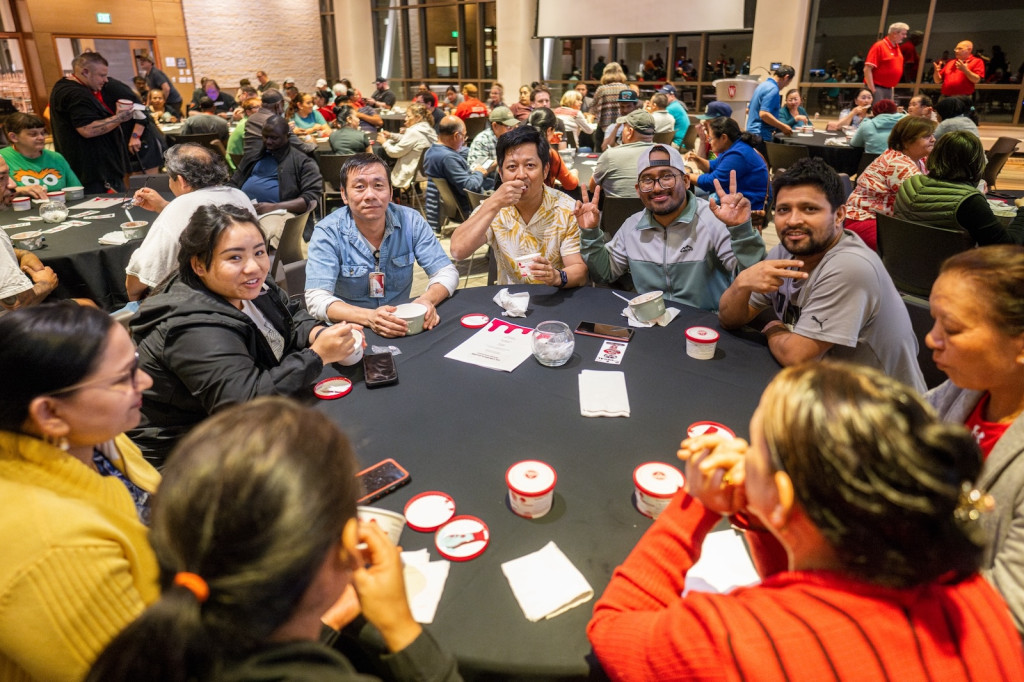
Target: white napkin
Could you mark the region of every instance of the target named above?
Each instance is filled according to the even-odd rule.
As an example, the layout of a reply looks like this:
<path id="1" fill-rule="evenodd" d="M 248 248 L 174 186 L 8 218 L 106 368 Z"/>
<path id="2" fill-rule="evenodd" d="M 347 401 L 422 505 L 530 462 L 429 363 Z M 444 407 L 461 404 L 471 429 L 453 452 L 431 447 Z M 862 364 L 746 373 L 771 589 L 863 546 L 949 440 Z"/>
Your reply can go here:
<path id="1" fill-rule="evenodd" d="M 631 309 L 627 305 L 622 312 L 622 316 L 626 317 L 630 327 L 645 328 L 651 327 L 656 324 L 660 326 L 666 326 L 679 315 L 680 310 L 676 308 L 666 308 L 666 312 L 659 317 L 652 321 L 644 322 L 637 319 L 634 315 Z"/>
<path id="2" fill-rule="evenodd" d="M 449 574 L 450 562 L 446 560 L 430 562 L 427 548 L 417 551 L 402 552 L 401 557 L 404 564 L 404 578 L 407 596 L 414 619 L 420 624 L 430 624 L 433 620 Z"/>
<path id="3" fill-rule="evenodd" d="M 630 410 L 624 375 L 622 371 L 606 371 L 582 370 L 579 376 L 579 384 L 581 415 L 587 417 L 630 417 Z"/>
<path id="4" fill-rule="evenodd" d="M 751 561 L 750 556 L 740 535 L 730 529 L 707 534 L 702 546 L 700 559 L 687 573 L 683 596 L 692 591 L 714 593 L 728 593 L 739 587 L 758 584 L 761 580 Z"/>
<path id="5" fill-rule="evenodd" d="M 502 564 L 501 568 L 526 618 L 531 622 L 554 617 L 592 599 L 594 594 L 593 589 L 579 571 L 552 540 L 540 550 Z"/>
<path id="6" fill-rule="evenodd" d="M 123 232 L 121 231 L 113 231 L 108 233 L 107 233 L 98 238 L 98 243 L 104 245 L 123 245 L 128 241 Z"/>
<path id="7" fill-rule="evenodd" d="M 514 294 L 509 293 L 508 288 L 503 288 L 494 296 L 493 301 L 505 310 L 501 315 L 511 317 L 525 317 L 529 302 L 529 294 L 525 292 Z"/>
<path id="8" fill-rule="evenodd" d="M 829 138 L 824 141 L 824 146 L 849 146 L 849 142 L 847 138 L 843 137 L 836 137 L 832 138 Z"/>

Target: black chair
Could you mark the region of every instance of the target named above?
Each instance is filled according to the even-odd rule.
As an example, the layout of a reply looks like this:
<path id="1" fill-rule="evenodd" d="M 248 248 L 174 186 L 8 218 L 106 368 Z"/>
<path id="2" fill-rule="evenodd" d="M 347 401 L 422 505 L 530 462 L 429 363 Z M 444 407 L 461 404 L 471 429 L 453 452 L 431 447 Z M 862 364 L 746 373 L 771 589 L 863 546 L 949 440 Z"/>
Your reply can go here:
<path id="1" fill-rule="evenodd" d="M 578 148 L 577 141 L 574 132 L 571 130 L 569 130 L 564 133 L 565 140 L 568 147 L 574 149 L 574 150 Z"/>
<path id="2" fill-rule="evenodd" d="M 689 151 L 695 151 L 695 145 L 700 128 L 701 120 L 693 116 L 688 116 L 690 124 L 680 146 L 680 151 L 684 152 Z"/>
<path id="3" fill-rule="evenodd" d="M 165 193 L 170 192 L 169 181 L 169 175 L 165 173 L 160 173 L 156 174 L 139 174 L 129 176 L 129 189 L 133 191 L 140 189 L 144 187 L 148 187 L 158 192 Z"/>
<path id="4" fill-rule="evenodd" d="M 636 213 L 644 210 L 644 205 L 638 197 L 619 198 L 615 197 L 605 197 L 601 214 L 601 227 L 607 238 L 611 238 L 628 218 Z"/>
<path id="5" fill-rule="evenodd" d="M 945 381 L 947 377 L 935 364 L 931 351 L 925 343 L 925 337 L 935 323 L 930 314 L 930 308 L 928 300 L 904 294 L 901 295 L 908 313 L 919 346 L 917 359 L 927 387 L 931 389 Z"/>
<path id="6" fill-rule="evenodd" d="M 955 230 L 927 225 L 880 214 L 877 217 L 877 246 L 880 257 L 895 286 L 900 292 L 926 298 L 930 295 L 931 288 L 938 275 L 940 265 L 946 258 L 974 247 L 974 240 L 966 230 Z"/>
<path id="7" fill-rule="evenodd" d="M 795 145 L 781 143 L 765 142 L 767 154 L 767 160 L 772 176 L 789 167 L 798 160 L 809 157 L 809 151 L 807 147 L 802 145 Z"/>
<path id="8" fill-rule="evenodd" d="M 329 202 L 343 203 L 340 187 L 340 173 L 342 166 L 352 155 L 322 154 L 318 153 L 315 158 L 323 180 L 322 203 L 324 215 L 329 213 L 328 206 Z"/>
<path id="9" fill-rule="evenodd" d="M 848 174 L 844 173 L 838 173 L 839 177 L 841 181 L 843 187 L 844 197 L 844 201 L 849 198 L 854 188 L 854 184 L 851 178 Z"/>
<path id="10" fill-rule="evenodd" d="M 996 186 L 997 177 L 1014 151 L 1021 140 L 1007 137 L 999 137 L 990 150 L 986 151 L 987 162 L 983 177 L 989 188 L 993 190 Z"/>
<path id="11" fill-rule="evenodd" d="M 872 154 L 865 152 L 863 152 L 859 161 L 856 174 L 858 176 L 876 159 L 881 155 L 879 154 Z"/>
<path id="12" fill-rule="evenodd" d="M 174 144 L 196 143 L 217 153 L 223 157 L 226 155 L 226 148 L 218 133 L 198 133 L 194 134 L 178 134 L 174 136 Z"/>
<path id="13" fill-rule="evenodd" d="M 466 131 L 466 144 L 470 143 L 474 137 L 488 127 L 490 122 L 488 117 L 484 116 L 465 119 Z"/>

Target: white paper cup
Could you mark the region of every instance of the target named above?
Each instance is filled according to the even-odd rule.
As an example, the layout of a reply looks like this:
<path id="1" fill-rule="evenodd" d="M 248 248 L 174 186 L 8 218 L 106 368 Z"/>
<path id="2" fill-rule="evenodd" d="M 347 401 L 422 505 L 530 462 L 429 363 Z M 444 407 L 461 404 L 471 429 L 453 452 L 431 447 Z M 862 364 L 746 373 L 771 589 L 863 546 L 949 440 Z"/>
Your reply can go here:
<path id="1" fill-rule="evenodd" d="M 700 326 L 688 328 L 685 333 L 686 339 L 686 349 L 687 355 L 695 359 L 704 360 L 712 359 L 715 354 L 719 333 L 711 328 Z"/>
<path id="2" fill-rule="evenodd" d="M 664 300 L 664 296 L 662 291 L 652 291 L 635 297 L 629 301 L 629 307 L 638 321 L 645 322 L 650 322 L 655 320 L 662 316 L 666 311 Z"/>
<path id="3" fill-rule="evenodd" d="M 43 235 L 42 231 L 37 230 L 18 233 L 11 236 L 11 239 L 15 247 L 24 250 L 36 250 L 42 247 Z"/>
<path id="4" fill-rule="evenodd" d="M 407 303 L 396 306 L 395 315 L 408 323 L 408 330 L 406 335 L 414 335 L 423 332 L 424 320 L 427 309 L 424 305 L 417 303 Z"/>
<path id="5" fill-rule="evenodd" d="M 53 191 L 47 193 L 47 197 L 49 201 L 60 203 L 66 203 L 66 193 L 63 191 Z"/>
<path id="6" fill-rule="evenodd" d="M 646 516 L 656 519 L 668 505 L 670 501 L 684 483 L 684 478 L 681 472 L 673 466 L 659 462 L 648 462 L 637 467 L 633 473 L 633 480 L 635 487 L 635 498 L 637 509 Z"/>
<path id="7" fill-rule="evenodd" d="M 71 186 L 69 187 L 65 187 L 64 191 L 66 195 L 66 198 L 74 200 L 76 199 L 80 199 L 84 197 L 84 187 L 80 186 Z"/>
<path id="8" fill-rule="evenodd" d="M 118 99 L 116 103 L 116 107 L 118 111 L 129 110 L 133 109 L 133 101 L 126 99 Z"/>
<path id="9" fill-rule="evenodd" d="M 513 465 L 506 471 L 506 480 L 511 510 L 518 515 L 529 519 L 540 518 L 549 512 L 552 506 L 554 490 L 557 479 L 557 475 L 554 469 L 545 463 L 534 460 L 524 460 Z"/>
<path id="10" fill-rule="evenodd" d="M 363 347 L 363 335 L 358 329 L 351 329 L 351 336 L 355 339 L 356 345 L 355 350 L 347 357 L 340 361 L 340 364 L 347 366 L 351 366 L 356 364 L 362 360 L 364 350 Z"/>
<path id="11" fill-rule="evenodd" d="M 528 279 L 532 278 L 531 277 L 530 265 L 542 255 L 538 252 L 517 256 L 516 263 L 522 277 Z"/>
<path id="12" fill-rule="evenodd" d="M 120 224 L 120 226 L 125 238 L 129 240 L 140 239 L 144 237 L 146 233 L 146 226 L 148 225 L 148 221 L 131 221 Z"/>
<path id="13" fill-rule="evenodd" d="M 397 546 L 400 542 L 401 535 L 405 525 L 405 518 L 401 513 L 369 506 L 357 506 L 357 516 L 359 520 L 365 523 L 374 522 L 386 533 L 393 544 Z"/>
<path id="14" fill-rule="evenodd" d="M 12 206 L 13 210 L 18 211 L 26 211 L 31 209 L 32 205 L 30 197 L 21 197 L 15 198 L 12 202 Z"/>

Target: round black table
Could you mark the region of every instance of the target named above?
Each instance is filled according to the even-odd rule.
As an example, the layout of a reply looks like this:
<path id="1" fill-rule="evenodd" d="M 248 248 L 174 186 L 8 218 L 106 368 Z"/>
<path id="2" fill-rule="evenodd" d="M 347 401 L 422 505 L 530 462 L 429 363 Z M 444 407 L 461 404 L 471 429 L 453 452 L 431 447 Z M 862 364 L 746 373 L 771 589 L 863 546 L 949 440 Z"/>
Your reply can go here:
<path id="1" fill-rule="evenodd" d="M 695 324 L 719 328 L 716 315 L 685 307 L 669 326 L 637 330 L 620 366 L 595 363 L 602 339 L 578 335 L 571 362 L 560 368 L 544 368 L 531 357 L 509 374 L 444 358 L 445 354 L 477 332 L 460 326 L 461 315 L 472 313 L 501 316 L 492 298 L 500 286 L 460 290 L 438 308 L 442 321 L 437 328 L 413 337 L 384 340 L 367 331 L 367 345 L 396 345 L 399 384 L 368 390 L 362 381 L 362 368 L 327 367 L 323 377 L 344 374 L 356 381 L 352 392 L 342 398 L 317 405 L 348 433 L 362 467 L 391 456 L 410 471 L 412 482 L 374 504 L 400 513 L 408 499 L 421 492 L 438 489 L 454 497 L 458 513 L 479 516 L 491 529 L 491 544 L 481 556 L 468 562 L 453 563 L 431 632 L 459 658 L 464 675 L 575 679 L 597 674 L 585 630 L 594 603 L 590 601 L 550 620 L 528 622 L 499 567 L 503 562 L 534 552 L 552 540 L 584 575 L 599 597 L 613 572 L 651 523 L 632 506 L 632 472 L 637 465 L 652 460 L 678 464 L 675 453 L 688 425 L 699 420 L 718 420 L 745 437 L 761 392 L 779 368 L 763 343 L 722 332 L 715 358 L 704 362 L 686 356 L 684 331 Z M 574 329 L 581 320 L 625 325 L 620 313 L 625 304 L 606 289 L 588 287 L 561 291 L 544 285 L 508 287 L 531 294 L 528 316 L 508 320 L 530 328 L 549 318 L 564 321 Z M 504 475 L 510 464 L 531 457 L 553 465 L 558 475 L 553 511 L 538 520 L 528 520 L 512 514 L 507 505 Z M 580 415 L 578 376 L 582 370 L 624 371 L 631 410 L 630 418 L 585 418 Z M 432 561 L 440 558 L 431 535 L 405 528 L 400 542 L 406 550 L 429 548 Z"/>
<path id="2" fill-rule="evenodd" d="M 825 145 L 825 141 L 829 139 L 846 139 L 842 132 L 833 134 L 815 130 L 810 136 L 796 135 L 776 135 L 772 141 L 787 144 L 801 145 L 807 147 L 811 156 L 821 158 L 833 168 L 837 173 L 845 173 L 852 176 L 857 173 L 859 163 L 864 150 L 859 147 Z"/>
<path id="3" fill-rule="evenodd" d="M 121 206 L 94 209 L 73 207 L 92 197 L 88 196 L 84 199 L 67 201 L 71 216 L 67 220 L 76 220 L 73 216 L 86 210 L 97 210 L 97 215 L 114 214 L 112 218 L 94 220 L 90 217 L 81 218 L 90 224 L 71 227 L 62 231 L 46 235 L 44 248 L 33 252 L 43 264 L 52 268 L 60 281 L 58 287 L 51 296 L 55 298 L 89 298 L 106 310 L 115 310 L 125 305 L 128 301 L 125 286 L 125 270 L 132 254 L 142 242 L 141 238 L 118 245 L 100 245 L 98 239 L 106 233 L 120 231 L 120 225 L 128 220 Z M 23 212 L 9 211 L 3 214 L 2 227 L 23 222 L 26 216 L 39 216 L 38 205 L 34 204 L 32 210 Z M 28 227 L 6 229 L 9 235 L 32 230 L 46 230 L 56 226 L 36 220 Z M 153 222 L 157 214 L 136 207 L 131 209 L 133 219 Z M 167 194 L 165 198 L 172 199 L 173 195 Z"/>

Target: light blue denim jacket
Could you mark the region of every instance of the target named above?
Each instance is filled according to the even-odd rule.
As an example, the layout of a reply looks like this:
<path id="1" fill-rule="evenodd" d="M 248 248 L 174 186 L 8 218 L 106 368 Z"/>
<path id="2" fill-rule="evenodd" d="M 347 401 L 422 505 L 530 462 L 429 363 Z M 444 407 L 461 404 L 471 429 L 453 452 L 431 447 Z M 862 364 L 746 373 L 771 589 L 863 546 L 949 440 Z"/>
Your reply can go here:
<path id="1" fill-rule="evenodd" d="M 311 290 L 326 290 L 347 303 L 364 308 L 374 308 L 408 300 L 413 280 L 413 264 L 417 261 L 431 278 L 444 267 L 452 267 L 451 262 L 431 229 L 419 213 L 407 207 L 391 204 L 387 207 L 385 234 L 380 247 L 379 266 L 385 277 L 385 298 L 369 297 L 369 274 L 375 267 L 374 250 L 359 232 L 348 207 L 343 207 L 316 224 L 309 246 L 306 273 L 307 302 Z M 311 308 L 310 313 L 321 319 L 326 319 L 326 306 L 322 312 Z"/>

